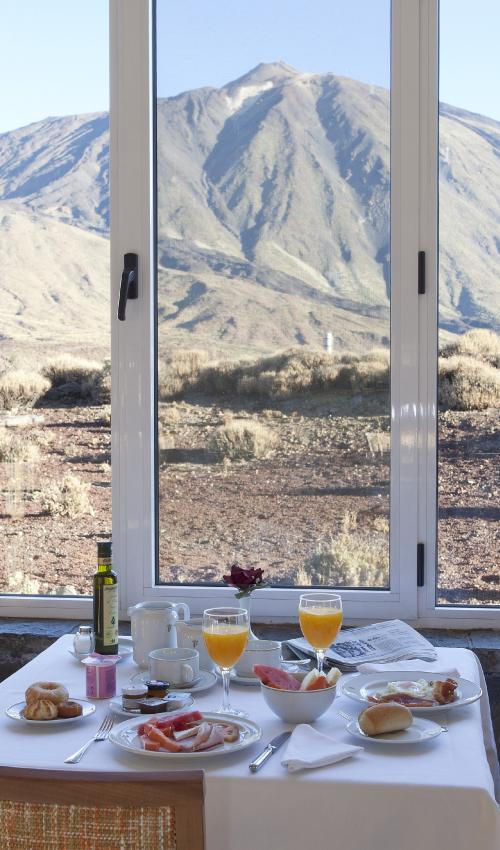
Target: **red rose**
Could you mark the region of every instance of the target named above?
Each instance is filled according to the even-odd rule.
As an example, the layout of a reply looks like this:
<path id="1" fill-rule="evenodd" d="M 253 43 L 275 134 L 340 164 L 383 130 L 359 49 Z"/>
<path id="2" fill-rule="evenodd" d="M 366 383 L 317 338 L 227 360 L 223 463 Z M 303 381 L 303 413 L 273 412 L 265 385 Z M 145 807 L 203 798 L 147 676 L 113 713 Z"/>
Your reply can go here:
<path id="1" fill-rule="evenodd" d="M 236 588 L 240 591 L 250 591 L 263 583 L 263 570 L 260 568 L 251 568 L 245 569 L 239 566 L 236 563 L 231 566 L 231 571 L 229 575 L 223 576 L 224 583 Z"/>

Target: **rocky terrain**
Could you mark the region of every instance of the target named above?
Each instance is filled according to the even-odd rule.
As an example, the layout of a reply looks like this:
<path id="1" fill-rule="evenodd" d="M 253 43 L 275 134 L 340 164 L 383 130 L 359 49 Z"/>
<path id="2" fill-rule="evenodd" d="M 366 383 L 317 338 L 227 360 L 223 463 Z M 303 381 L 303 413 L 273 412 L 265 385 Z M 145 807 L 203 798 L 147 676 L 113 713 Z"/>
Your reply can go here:
<path id="1" fill-rule="evenodd" d="M 360 562 L 373 555 L 378 568 L 372 573 L 373 585 L 384 586 L 387 574 L 389 490 L 388 425 L 384 399 L 373 396 L 370 410 L 353 411 L 352 399 L 312 396 L 298 405 L 292 399 L 265 407 L 198 398 L 160 406 L 160 579 L 166 582 L 191 581 L 218 582 L 230 562 L 262 566 L 275 583 L 308 585 L 326 580 L 331 564 L 327 554 L 333 551 L 351 575 L 359 575 Z M 33 462 L 0 463 L 1 518 L 4 526 L 0 541 L 0 588 L 14 592 L 89 594 L 97 541 L 109 536 L 111 513 L 109 421 L 104 407 L 44 405 L 33 412 L 44 421 L 22 429 L 23 439 L 39 443 L 42 455 Z M 465 413 L 452 411 L 441 417 L 439 601 L 444 604 L 499 604 L 497 524 L 500 518 L 498 472 L 498 422 L 493 411 Z M 237 420 L 258 423 L 275 436 L 274 449 L 261 458 L 224 461 L 210 449 L 211 434 L 222 424 Z M 60 481 L 69 473 L 76 476 L 89 495 L 88 505 L 80 516 L 51 514 L 46 511 L 47 492 L 53 481 Z"/>

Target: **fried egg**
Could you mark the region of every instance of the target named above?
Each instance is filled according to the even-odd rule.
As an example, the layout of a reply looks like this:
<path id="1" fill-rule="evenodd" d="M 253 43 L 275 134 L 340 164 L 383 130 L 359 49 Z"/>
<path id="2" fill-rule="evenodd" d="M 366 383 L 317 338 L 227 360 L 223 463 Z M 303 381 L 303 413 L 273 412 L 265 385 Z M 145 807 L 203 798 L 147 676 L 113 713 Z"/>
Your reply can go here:
<path id="1" fill-rule="evenodd" d="M 433 684 L 423 679 L 415 681 L 402 681 L 388 682 L 386 687 L 383 691 L 379 692 L 379 695 L 401 694 L 407 694 L 413 697 L 423 699 L 433 699 Z"/>

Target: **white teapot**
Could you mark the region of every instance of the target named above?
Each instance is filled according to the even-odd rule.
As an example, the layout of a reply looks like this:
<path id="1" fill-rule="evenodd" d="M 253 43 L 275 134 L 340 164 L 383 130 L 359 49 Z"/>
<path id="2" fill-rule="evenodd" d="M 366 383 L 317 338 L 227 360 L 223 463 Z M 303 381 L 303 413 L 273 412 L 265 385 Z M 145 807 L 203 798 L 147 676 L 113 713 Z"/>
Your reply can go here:
<path id="1" fill-rule="evenodd" d="M 133 645 L 133 659 L 140 667 L 148 667 L 149 661 L 149 653 L 154 650 L 165 648 L 175 648 L 177 644 L 176 626 L 179 619 L 178 611 L 182 611 L 184 620 L 188 620 L 190 616 L 189 607 L 184 603 L 175 603 L 158 600 L 138 603 L 127 610 L 131 620 L 131 630 Z"/>

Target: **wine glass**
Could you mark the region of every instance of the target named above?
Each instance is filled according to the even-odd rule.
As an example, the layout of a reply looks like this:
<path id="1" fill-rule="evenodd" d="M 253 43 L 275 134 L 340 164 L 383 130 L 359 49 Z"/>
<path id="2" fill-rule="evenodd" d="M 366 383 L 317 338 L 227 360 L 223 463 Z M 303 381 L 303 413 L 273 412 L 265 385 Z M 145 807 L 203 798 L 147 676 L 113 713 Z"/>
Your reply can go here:
<path id="1" fill-rule="evenodd" d="M 337 594 L 325 592 L 312 592 L 300 595 L 299 610 L 299 619 L 301 630 L 305 638 L 316 651 L 318 670 L 321 675 L 323 667 L 325 652 L 336 639 L 342 623 L 342 598 Z"/>
<path id="2" fill-rule="evenodd" d="M 241 608 L 222 607 L 204 610 L 202 630 L 203 637 L 208 653 L 213 661 L 219 666 L 222 675 L 223 691 L 223 702 L 218 712 L 245 717 L 246 713 L 232 707 L 229 703 L 229 687 L 231 670 L 244 652 L 249 634 L 249 618 L 248 611 Z"/>

